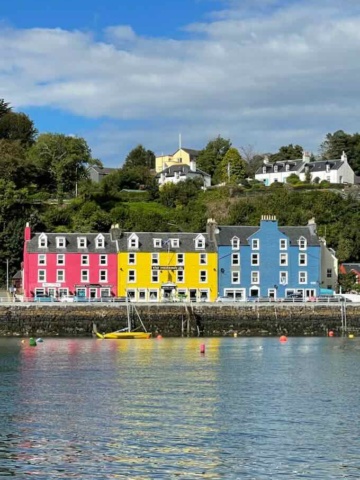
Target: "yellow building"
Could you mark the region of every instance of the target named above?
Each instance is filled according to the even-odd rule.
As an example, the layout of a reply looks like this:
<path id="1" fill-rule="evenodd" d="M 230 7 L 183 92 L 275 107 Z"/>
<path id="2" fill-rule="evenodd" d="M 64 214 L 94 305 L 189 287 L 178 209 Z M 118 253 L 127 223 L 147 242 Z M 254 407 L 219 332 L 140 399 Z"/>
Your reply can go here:
<path id="1" fill-rule="evenodd" d="M 155 166 L 156 173 L 159 173 L 170 166 L 182 164 L 189 165 L 191 161 L 196 161 L 199 154 L 198 150 L 183 148 L 179 148 L 174 154 L 170 155 L 164 155 L 156 157 L 156 161 Z"/>
<path id="2" fill-rule="evenodd" d="M 215 225 L 211 223 L 208 227 L 207 233 L 171 233 L 129 232 L 123 233 L 118 241 L 119 246 L 118 261 L 118 296 L 127 296 L 138 302 L 155 302 L 174 301 L 211 302 L 215 301 L 218 295 L 217 249 L 215 239 Z"/>

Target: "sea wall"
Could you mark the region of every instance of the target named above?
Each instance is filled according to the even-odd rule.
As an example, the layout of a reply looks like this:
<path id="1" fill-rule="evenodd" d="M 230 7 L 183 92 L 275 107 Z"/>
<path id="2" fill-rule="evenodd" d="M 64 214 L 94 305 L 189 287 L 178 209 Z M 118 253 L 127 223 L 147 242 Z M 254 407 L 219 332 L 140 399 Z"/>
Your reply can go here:
<path id="1" fill-rule="evenodd" d="M 360 330 L 360 306 L 346 305 L 346 320 L 340 305 L 296 304 L 287 305 L 273 304 L 235 305 L 209 304 L 147 304 L 137 306 L 138 311 L 146 327 L 152 334 L 170 337 L 191 336 L 224 336 L 237 334 L 239 336 L 271 336 L 283 334 L 291 336 L 324 336 L 332 329 L 339 336 L 346 323 L 348 331 L 356 332 Z M 0 336 L 63 336 L 67 337 L 82 336 L 91 336 L 94 322 L 100 332 L 107 332 L 126 327 L 127 315 L 126 305 L 109 304 L 105 305 L 56 305 L 13 304 L 8 306 L 0 305 Z"/>

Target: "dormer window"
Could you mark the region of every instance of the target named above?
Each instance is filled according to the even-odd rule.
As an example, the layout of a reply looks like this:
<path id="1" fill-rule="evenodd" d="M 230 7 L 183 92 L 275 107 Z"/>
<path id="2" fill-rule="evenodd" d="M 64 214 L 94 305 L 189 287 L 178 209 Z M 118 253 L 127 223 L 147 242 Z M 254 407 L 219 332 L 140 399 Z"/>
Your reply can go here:
<path id="1" fill-rule="evenodd" d="M 326 166 L 326 172 L 330 172 L 330 165 L 327 161 Z"/>
<path id="2" fill-rule="evenodd" d="M 174 248 L 179 248 L 179 239 L 171 239 L 171 247 Z"/>
<path id="3" fill-rule="evenodd" d="M 153 240 L 154 249 L 155 248 L 161 248 L 162 246 L 162 240 L 157 238 Z"/>
<path id="4" fill-rule="evenodd" d="M 290 165 L 288 164 L 287 163 L 285 168 L 287 172 L 290 170 Z"/>
<path id="5" fill-rule="evenodd" d="M 231 240 L 232 249 L 235 250 L 239 250 L 240 246 L 240 241 L 238 237 L 233 237 Z"/>
<path id="6" fill-rule="evenodd" d="M 266 174 L 267 168 L 266 170 L 266 166 L 263 166 L 263 170 L 262 168 L 263 174 Z"/>
<path id="7" fill-rule="evenodd" d="M 299 249 L 302 250 L 306 250 L 307 246 L 307 241 L 305 237 L 300 237 L 299 240 Z"/>
<path id="8" fill-rule="evenodd" d="M 198 235 L 195 240 L 195 248 L 197 249 L 201 249 L 205 248 L 205 239 L 203 235 Z"/>
<path id="9" fill-rule="evenodd" d="M 274 165 L 274 173 L 277 173 L 278 171 L 278 166 L 276 165 Z"/>
<path id="10" fill-rule="evenodd" d="M 77 242 L 78 244 L 78 248 L 86 248 L 87 246 L 87 244 L 86 237 L 78 237 Z"/>
<path id="11" fill-rule="evenodd" d="M 95 244 L 96 248 L 104 248 L 105 246 L 105 239 L 103 235 L 101 234 L 97 236 L 95 240 Z"/>
<path id="12" fill-rule="evenodd" d="M 42 233 L 39 237 L 38 243 L 38 247 L 41 248 L 47 248 L 48 244 L 48 240 L 46 234 Z"/>
<path id="13" fill-rule="evenodd" d="M 133 234 L 129 237 L 128 242 L 128 248 L 138 248 L 139 246 L 139 240 L 137 235 Z"/>
<path id="14" fill-rule="evenodd" d="M 66 240 L 65 237 L 56 237 L 56 247 L 59 248 L 65 248 L 66 244 Z"/>

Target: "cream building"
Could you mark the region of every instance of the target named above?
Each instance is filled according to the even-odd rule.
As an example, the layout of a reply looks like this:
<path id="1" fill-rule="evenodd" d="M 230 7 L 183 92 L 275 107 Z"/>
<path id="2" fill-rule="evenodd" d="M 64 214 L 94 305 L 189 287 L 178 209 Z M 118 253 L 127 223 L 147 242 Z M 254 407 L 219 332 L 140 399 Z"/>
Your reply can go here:
<path id="1" fill-rule="evenodd" d="M 182 164 L 190 166 L 190 161 L 196 161 L 200 151 L 186 148 L 181 148 L 171 155 L 167 155 L 157 156 L 155 165 L 156 173 L 159 173 L 171 166 L 176 165 Z"/>

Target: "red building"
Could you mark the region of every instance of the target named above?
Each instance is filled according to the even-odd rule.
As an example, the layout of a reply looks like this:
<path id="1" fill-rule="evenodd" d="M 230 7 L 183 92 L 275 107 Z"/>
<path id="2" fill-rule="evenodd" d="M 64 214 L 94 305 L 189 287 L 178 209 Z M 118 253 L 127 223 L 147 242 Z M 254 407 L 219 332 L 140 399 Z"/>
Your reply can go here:
<path id="1" fill-rule="evenodd" d="M 31 298 L 37 295 L 48 295 L 54 297 L 59 297 L 67 295 L 74 295 L 87 298 L 97 298 L 117 295 L 117 258 L 116 241 L 112 237 L 111 233 L 32 233 L 28 223 L 25 228 L 25 236 L 23 260 L 23 293 L 25 298 Z"/>

